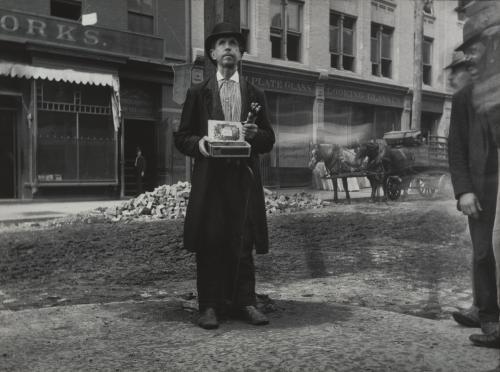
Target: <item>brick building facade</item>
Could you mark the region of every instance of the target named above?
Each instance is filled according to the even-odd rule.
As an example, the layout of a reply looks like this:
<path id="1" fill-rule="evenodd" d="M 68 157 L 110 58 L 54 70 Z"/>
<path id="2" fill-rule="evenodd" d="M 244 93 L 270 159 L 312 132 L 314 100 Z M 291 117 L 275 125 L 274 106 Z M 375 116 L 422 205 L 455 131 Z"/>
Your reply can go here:
<path id="1" fill-rule="evenodd" d="M 185 64 L 190 58 L 189 0 L 0 0 L 0 115 L 1 181 L 0 198 L 28 198 L 75 195 L 130 195 L 135 193 L 134 161 L 136 147 L 140 145 L 147 160 L 145 183 L 148 189 L 160 184 L 173 182 L 185 176 L 185 161 L 172 147 L 172 132 L 179 119 L 180 107 L 175 101 L 174 66 Z M 92 13 L 97 14 L 97 23 L 83 25 Z"/>

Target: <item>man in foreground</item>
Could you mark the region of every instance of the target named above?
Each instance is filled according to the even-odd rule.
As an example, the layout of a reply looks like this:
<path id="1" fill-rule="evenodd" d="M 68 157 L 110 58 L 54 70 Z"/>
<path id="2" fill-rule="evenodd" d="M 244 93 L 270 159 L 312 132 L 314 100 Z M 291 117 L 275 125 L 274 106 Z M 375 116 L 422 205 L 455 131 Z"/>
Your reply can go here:
<path id="1" fill-rule="evenodd" d="M 196 252 L 198 297 L 200 316 L 197 324 L 204 329 L 213 329 L 219 327 L 219 318 L 229 311 L 236 313 L 255 326 L 269 323 L 267 319 L 256 307 L 253 249 L 258 253 L 267 253 L 269 248 L 265 205 L 260 173 L 259 154 L 269 152 L 274 144 L 275 138 L 268 116 L 264 93 L 245 80 L 238 72 L 238 66 L 243 54 L 244 39 L 238 27 L 228 23 L 218 23 L 205 42 L 205 52 L 217 68 L 215 76 L 188 90 L 182 113 L 179 129 L 175 134 L 175 145 L 179 151 L 195 160 L 192 176 L 192 186 L 184 228 L 184 245 L 186 249 Z M 211 158 L 207 149 L 207 125 L 209 119 L 245 122 L 248 112 L 253 108 L 255 113 L 254 123 L 246 122 L 243 126 L 244 139 L 252 145 L 250 158 Z"/>

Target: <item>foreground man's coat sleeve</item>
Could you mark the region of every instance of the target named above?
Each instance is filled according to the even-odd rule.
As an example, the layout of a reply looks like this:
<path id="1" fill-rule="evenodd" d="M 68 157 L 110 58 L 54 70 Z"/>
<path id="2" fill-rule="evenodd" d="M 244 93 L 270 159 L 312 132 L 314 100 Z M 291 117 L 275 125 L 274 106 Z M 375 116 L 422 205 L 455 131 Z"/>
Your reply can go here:
<path id="1" fill-rule="evenodd" d="M 179 127 L 177 132 L 174 133 L 174 142 L 177 149 L 182 153 L 187 156 L 198 158 L 203 156 L 199 150 L 198 144 L 200 139 L 203 137 L 200 113 L 199 95 L 197 91 L 193 91 L 190 87 L 188 90 L 182 113 Z"/>

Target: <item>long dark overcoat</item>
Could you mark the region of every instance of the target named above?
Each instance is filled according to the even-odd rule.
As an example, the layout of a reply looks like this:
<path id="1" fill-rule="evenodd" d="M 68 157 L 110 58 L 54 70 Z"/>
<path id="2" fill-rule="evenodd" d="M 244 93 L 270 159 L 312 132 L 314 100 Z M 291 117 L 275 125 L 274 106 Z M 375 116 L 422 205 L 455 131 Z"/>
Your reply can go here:
<path id="1" fill-rule="evenodd" d="M 220 214 L 216 209 L 223 206 L 215 206 L 211 200 L 236 200 L 229 195 L 222 195 L 219 186 L 221 178 L 231 175 L 226 172 L 234 172 L 231 168 L 225 166 L 227 159 L 207 158 L 200 153 L 198 145 L 199 140 L 207 134 L 208 119 L 225 120 L 221 105 L 217 80 L 213 77 L 188 90 L 182 113 L 179 129 L 174 135 L 175 146 L 182 153 L 195 159 L 191 182 L 192 186 L 184 226 L 184 249 L 195 252 L 204 248 L 208 232 L 216 230 L 221 228 Z M 250 207 L 255 249 L 257 253 L 267 253 L 269 249 L 265 204 L 260 171 L 259 154 L 269 152 L 274 145 L 275 137 L 268 115 L 268 110 L 264 93 L 240 76 L 241 101 L 242 103 L 241 120 L 245 122 L 251 102 L 258 102 L 262 108 L 257 117 L 256 122 L 258 129 L 256 136 L 249 142 L 252 148 L 250 157 L 242 160 L 254 173 L 248 191 L 250 195 Z M 243 190 L 235 188 L 234 193 L 243 194 Z M 242 203 L 240 209 L 244 208 Z"/>
<path id="2" fill-rule="evenodd" d="M 496 204 L 496 191 L 498 187 L 498 179 L 497 153 L 492 132 L 489 126 L 488 119 L 485 115 L 477 114 L 472 105 L 472 85 L 468 85 L 453 95 L 448 144 L 450 172 L 456 198 L 462 194 L 471 192 L 476 194 L 482 206 L 494 209 Z"/>

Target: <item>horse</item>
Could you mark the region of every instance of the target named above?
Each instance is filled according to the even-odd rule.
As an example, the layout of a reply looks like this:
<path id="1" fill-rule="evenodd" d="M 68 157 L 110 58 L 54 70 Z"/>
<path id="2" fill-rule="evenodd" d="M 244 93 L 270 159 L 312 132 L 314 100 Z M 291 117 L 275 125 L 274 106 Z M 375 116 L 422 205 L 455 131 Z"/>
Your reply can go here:
<path id="1" fill-rule="evenodd" d="M 320 145 L 314 145 L 311 155 L 311 159 L 309 163 L 309 168 L 312 169 L 316 168 L 317 163 L 323 161 L 330 175 L 333 176 L 344 173 L 348 173 L 352 172 L 359 167 L 360 163 L 356 159 L 356 155 L 354 151 L 343 148 L 341 146 L 332 144 L 322 144 Z M 346 199 L 350 204 L 350 196 L 348 186 L 347 177 L 341 177 L 343 187 L 346 194 Z M 334 201 L 338 203 L 338 187 L 336 178 L 333 180 L 334 194 Z"/>
<path id="2" fill-rule="evenodd" d="M 377 141 L 365 143 L 360 146 L 357 153 L 357 161 L 361 161 L 366 158 L 368 159 L 367 166 L 367 170 L 375 174 L 374 178 L 370 182 L 372 186 L 372 199 L 375 198 L 376 191 L 381 185 L 384 193 L 384 201 L 389 194 L 388 185 L 389 178 L 395 179 L 400 186 L 404 196 L 407 195 L 409 186 L 415 172 L 413 168 L 414 158 L 413 154 L 407 149 L 403 148 L 392 148 L 388 146 L 386 142 L 382 140 Z"/>

